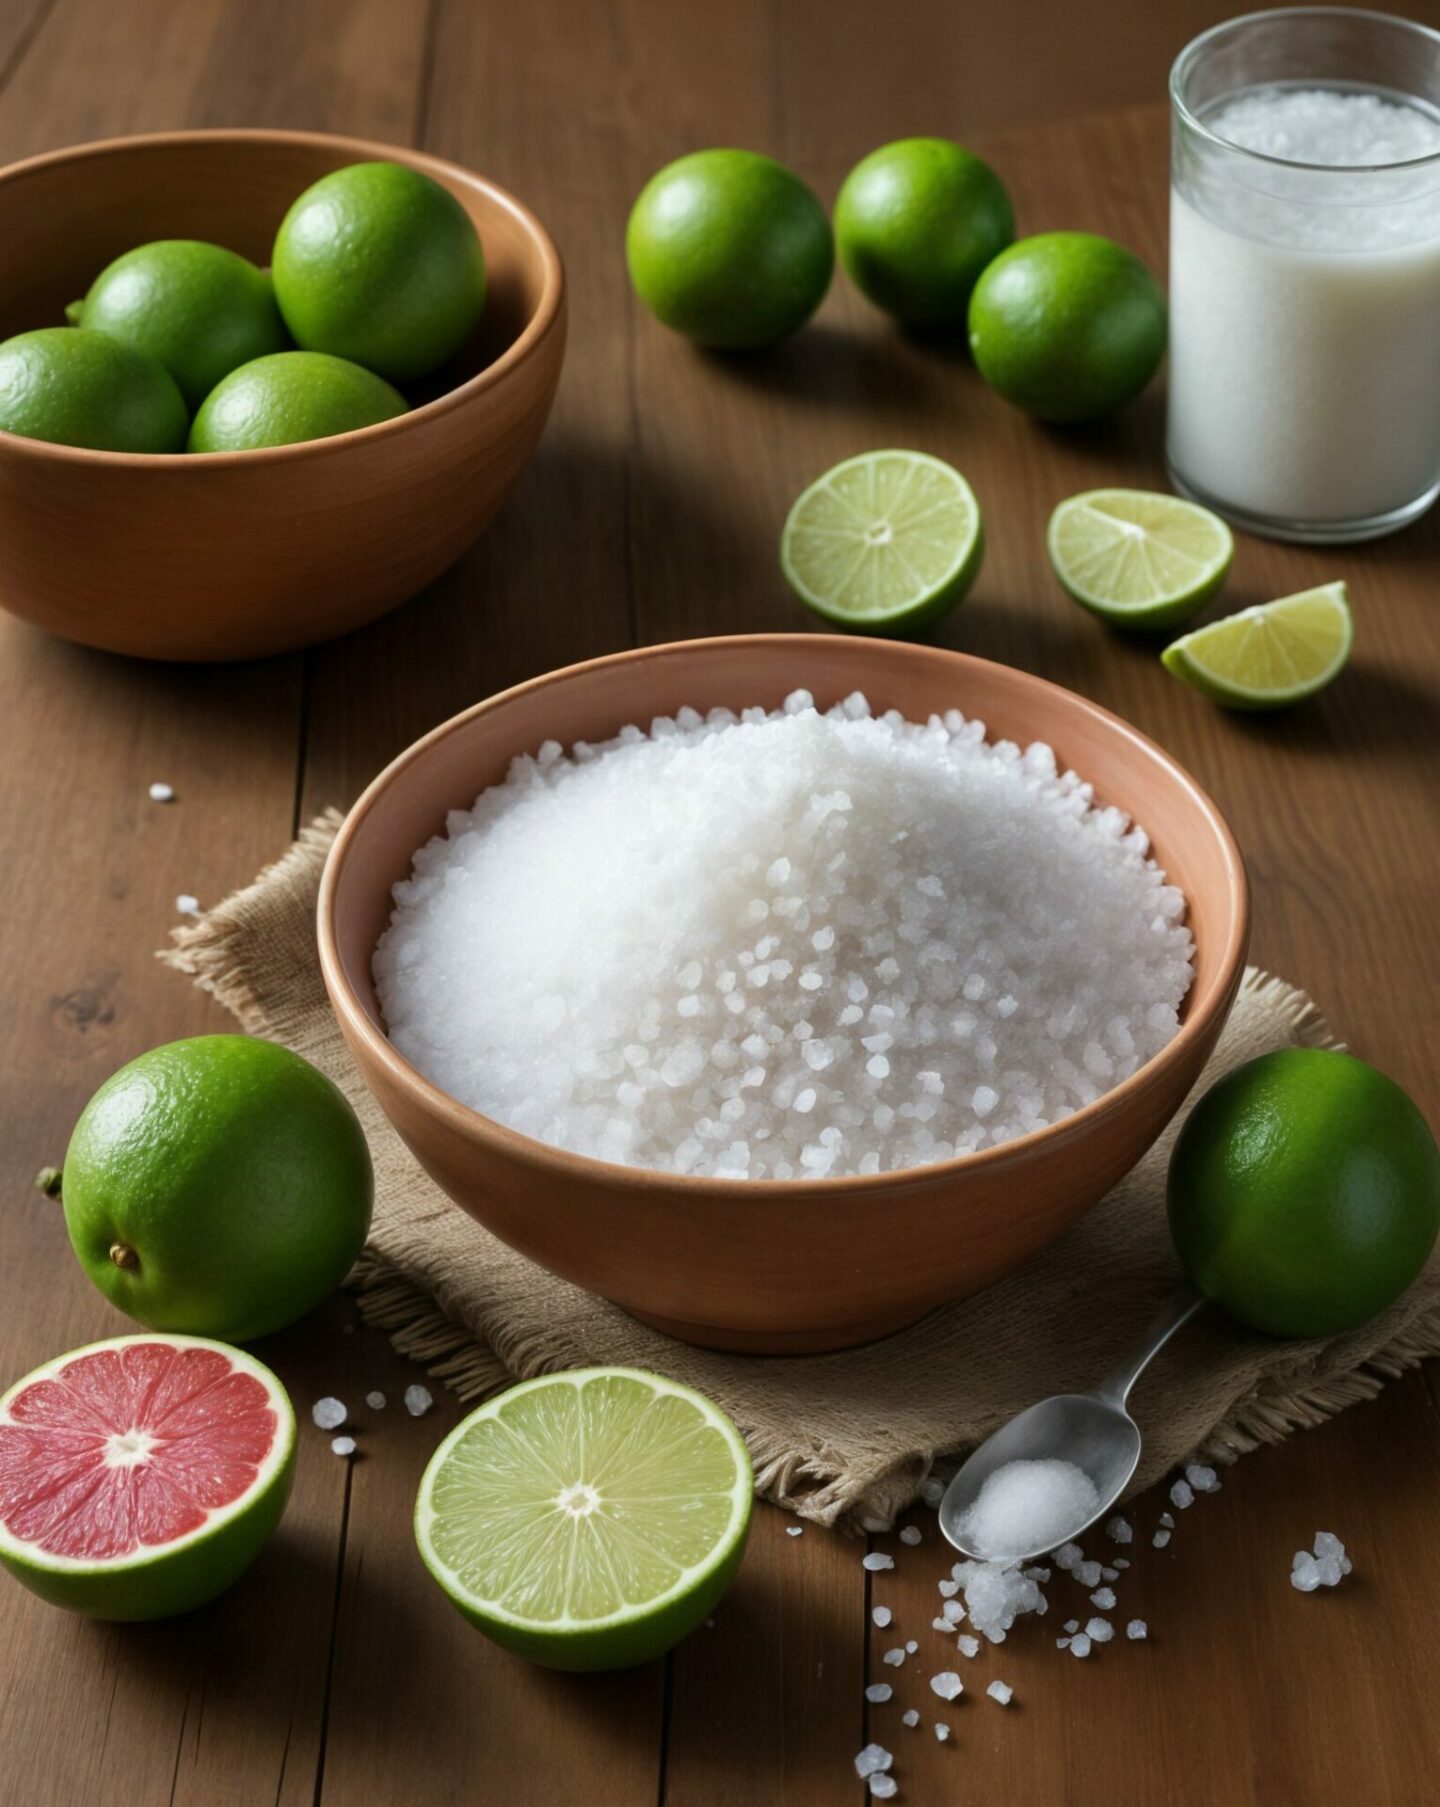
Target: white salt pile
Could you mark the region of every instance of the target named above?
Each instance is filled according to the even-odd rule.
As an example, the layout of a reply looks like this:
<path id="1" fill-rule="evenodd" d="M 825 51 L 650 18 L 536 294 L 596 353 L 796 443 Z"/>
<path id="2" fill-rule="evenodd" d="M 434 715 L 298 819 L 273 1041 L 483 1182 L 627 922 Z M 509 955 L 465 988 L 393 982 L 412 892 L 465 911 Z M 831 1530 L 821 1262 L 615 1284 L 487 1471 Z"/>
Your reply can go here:
<path id="1" fill-rule="evenodd" d="M 433 1081 L 468 1105 L 530 1136 L 611 1162 L 702 1175 L 790 1180 L 886 1170 L 941 1161 L 1001 1143 L 1069 1115 L 1129 1075 L 1171 1040 L 1193 969 L 1183 898 L 1148 857 L 1148 837 L 1039 744 L 986 743 L 983 726 L 952 711 L 923 725 L 872 714 L 859 694 L 821 715 L 801 690 L 778 712 L 685 709 L 599 745 L 545 743 L 418 853 L 374 956 L 376 985 L 393 1044 Z"/>
<path id="2" fill-rule="evenodd" d="M 1070 1532 L 1085 1525 L 1100 1505 L 1095 1483 L 1077 1465 L 1060 1459 L 1014 1460 L 991 1472 L 957 1527 L 964 1545 L 988 1559 L 1002 1561 L 1053 1548 Z"/>
<path id="3" fill-rule="evenodd" d="M 1030 1613 L 1045 1613 L 1047 1601 L 1035 1579 L 1022 1573 L 1018 1568 L 1000 1563 L 963 1561 L 955 1564 L 951 1572 L 963 1590 L 967 1615 L 974 1629 L 993 1643 L 1002 1643 L 1017 1617 Z"/>
<path id="4" fill-rule="evenodd" d="M 1292 1560 L 1291 1583 L 1299 1591 L 1310 1592 L 1321 1586 L 1335 1587 L 1353 1568 L 1342 1541 L 1332 1533 L 1322 1531 L 1316 1534 L 1312 1552 L 1298 1551 Z"/>

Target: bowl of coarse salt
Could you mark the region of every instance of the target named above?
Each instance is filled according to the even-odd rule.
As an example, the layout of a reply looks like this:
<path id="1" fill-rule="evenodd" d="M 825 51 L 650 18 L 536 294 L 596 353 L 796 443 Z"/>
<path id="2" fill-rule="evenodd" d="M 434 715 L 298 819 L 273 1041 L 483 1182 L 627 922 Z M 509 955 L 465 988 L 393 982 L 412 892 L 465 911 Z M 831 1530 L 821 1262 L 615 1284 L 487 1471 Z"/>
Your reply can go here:
<path id="1" fill-rule="evenodd" d="M 513 687 L 440 726 L 395 760 L 364 792 L 337 835 L 320 887 L 319 940 L 324 978 L 346 1040 L 380 1106 L 429 1174 L 453 1200 L 519 1252 L 668 1332 L 707 1346 L 775 1353 L 836 1349 L 882 1336 L 1001 1276 L 1051 1242 L 1137 1162 L 1178 1108 L 1214 1046 L 1239 986 L 1249 931 L 1248 889 L 1241 855 L 1214 803 L 1162 749 L 1098 706 L 1022 671 L 940 649 L 825 636 L 776 634 L 695 641 L 599 658 Z"/>

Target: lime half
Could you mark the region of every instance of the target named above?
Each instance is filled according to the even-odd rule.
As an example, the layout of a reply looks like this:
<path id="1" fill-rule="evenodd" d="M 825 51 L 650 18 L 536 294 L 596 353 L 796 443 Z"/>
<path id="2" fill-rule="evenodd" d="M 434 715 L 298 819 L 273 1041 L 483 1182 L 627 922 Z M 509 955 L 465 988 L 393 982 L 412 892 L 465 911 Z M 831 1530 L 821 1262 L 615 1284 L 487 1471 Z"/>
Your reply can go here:
<path id="1" fill-rule="evenodd" d="M 804 491 L 790 511 L 782 534 L 781 565 L 788 582 L 805 604 L 825 619 L 862 632 L 913 633 L 939 619 L 962 599 L 977 574 L 984 550 L 980 509 L 966 480 L 948 464 L 927 454 L 902 449 L 861 454 L 835 466 Z"/>
<path id="2" fill-rule="evenodd" d="M 698 1393 L 652 1374 L 621 1368 L 595 1368 L 533 1379 L 495 1398 L 467 1417 L 442 1443 L 422 1477 L 414 1517 L 418 1548 L 430 1571 L 461 1612 L 497 1643 L 546 1666 L 574 1670 L 616 1669 L 652 1659 L 695 1629 L 713 1609 L 739 1566 L 750 1518 L 753 1478 L 745 1447 L 729 1418 Z"/>
<path id="3" fill-rule="evenodd" d="M 1314 695 L 1334 679 L 1346 663 L 1353 643 L 1353 625 L 1344 582 L 1336 582 L 1244 610 L 1180 638 L 1165 649 L 1161 659 L 1169 671 L 1211 699 L 1232 708 L 1255 711 L 1277 709 Z"/>
<path id="4" fill-rule="evenodd" d="M 1233 540 L 1228 526 L 1209 510 L 1167 494 L 1127 489 L 1103 489 L 1083 493 L 1061 503 L 1052 514 L 1047 533 L 1047 549 L 1059 582 L 1076 601 L 1117 626 L 1149 630 L 1176 626 L 1191 618 L 1220 588 L 1233 562 Z"/>

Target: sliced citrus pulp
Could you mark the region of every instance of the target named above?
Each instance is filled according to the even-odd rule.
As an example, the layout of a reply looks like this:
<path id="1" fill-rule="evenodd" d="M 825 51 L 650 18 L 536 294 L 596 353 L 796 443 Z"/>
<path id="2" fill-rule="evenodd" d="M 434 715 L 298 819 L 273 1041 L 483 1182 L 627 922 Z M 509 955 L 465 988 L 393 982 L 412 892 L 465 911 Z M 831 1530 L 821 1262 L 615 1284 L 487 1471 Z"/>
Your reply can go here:
<path id="1" fill-rule="evenodd" d="M 105 1619 L 149 1619 L 189 1611 L 227 1588 L 252 1561 L 278 1522 L 290 1490 L 296 1426 L 285 1388 L 265 1366 L 237 1349 L 205 1339 L 151 1333 L 110 1339 L 58 1357 L 15 1383 L 0 1399 L 0 1561 L 25 1585 L 50 1602 Z"/>
<path id="2" fill-rule="evenodd" d="M 615 1669 L 651 1659 L 697 1627 L 713 1609 L 739 1565 L 749 1524 L 753 1479 L 745 1447 L 730 1420 L 703 1396 L 658 1376 L 622 1368 L 593 1368 L 531 1380 L 491 1400 L 465 1419 L 441 1444 L 422 1478 L 416 1505 L 416 1538 L 423 1560 L 456 1606 L 496 1642 L 547 1666 L 566 1669 Z"/>
<path id="3" fill-rule="evenodd" d="M 1047 548 L 1055 573 L 1069 595 L 1096 614 L 1120 626 L 1149 630 L 1175 626 L 1191 618 L 1220 587 L 1231 566 L 1234 539 L 1221 518 L 1197 505 L 1164 493 L 1122 489 L 1088 491 L 1061 502 L 1052 514 L 1047 531 Z"/>
<path id="4" fill-rule="evenodd" d="M 1353 625 L 1344 582 L 1336 582 L 1241 611 L 1174 641 L 1160 656 L 1168 671 L 1203 694 L 1228 707 L 1254 711 L 1282 708 L 1316 694 L 1334 679 L 1346 663 L 1353 643 Z"/>
<path id="5" fill-rule="evenodd" d="M 965 477 L 940 459 L 915 451 L 887 450 L 858 455 L 832 468 L 802 493 L 792 508 L 782 533 L 781 564 L 787 580 L 803 602 L 826 620 L 866 633 L 912 633 L 932 624 L 960 602 L 975 578 L 984 552 L 980 509 Z"/>

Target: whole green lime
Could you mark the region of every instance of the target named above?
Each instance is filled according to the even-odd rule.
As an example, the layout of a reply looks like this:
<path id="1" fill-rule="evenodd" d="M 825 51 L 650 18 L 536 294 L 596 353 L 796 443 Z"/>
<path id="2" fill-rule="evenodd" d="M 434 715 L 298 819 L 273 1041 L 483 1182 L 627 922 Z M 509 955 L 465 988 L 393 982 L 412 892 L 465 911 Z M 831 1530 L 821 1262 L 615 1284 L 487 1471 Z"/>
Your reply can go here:
<path id="1" fill-rule="evenodd" d="M 100 274 L 74 313 L 76 325 L 105 333 L 158 359 L 176 380 L 192 412 L 226 374 L 252 359 L 284 349 L 290 342 L 276 304 L 270 277 L 247 259 L 217 245 L 191 240 L 165 240 L 143 245 L 119 257 Z"/>
<path id="2" fill-rule="evenodd" d="M 968 318 L 970 349 L 982 377 L 1007 400 L 1039 419 L 1063 423 L 1085 421 L 1111 412 L 1140 393 L 1158 368 L 1166 347 L 1167 317 L 1163 293 L 1144 264 L 1131 252 L 1107 238 L 1080 232 L 1052 232 L 1019 241 L 997 257 L 983 272 L 971 297 Z"/>
<path id="3" fill-rule="evenodd" d="M 1244 1064 L 1214 1086 L 1192 1110 L 1176 1144 L 1169 1169 L 1168 1210 L 1174 1242 L 1190 1279 L 1203 1294 L 1251 1328 L 1279 1336 L 1324 1337 L 1357 1327 L 1392 1303 L 1421 1271 L 1440 1229 L 1440 1150 L 1423 1116 L 1402 1088 L 1364 1062 L 1339 1052 L 1286 1048 Z"/>
<path id="4" fill-rule="evenodd" d="M 852 281 L 870 301 L 905 324 L 924 327 L 964 321 L 971 292 L 982 271 L 1014 239 L 1013 207 L 1003 183 L 989 164 L 960 145 L 942 138 L 916 137 L 885 145 L 864 158 L 846 177 L 835 206 L 835 230 L 840 261 Z"/>
<path id="5" fill-rule="evenodd" d="M 151 1328 L 239 1342 L 273 1332 L 307 1313 L 340 1283 L 360 1252 L 370 1223 L 373 1191 L 371 1160 L 358 1120 L 340 1091 L 305 1060 L 274 1043 L 238 1035 L 212 1035 L 158 1046 L 115 1073 L 91 1098 L 74 1129 L 63 1167 L 63 1207 L 72 1246 L 91 1279 L 119 1309 Z"/>
<path id="6" fill-rule="evenodd" d="M 40 441 L 98 450 L 135 453 L 171 453 L 183 450 L 188 422 L 184 400 L 173 378 L 155 358 L 104 334 L 82 328 L 54 327 L 23 333 L 0 344 L 0 430 Z"/>
<path id="7" fill-rule="evenodd" d="M 397 383 L 427 375 L 449 359 L 469 337 L 482 311 L 487 286 L 482 245 L 470 216 L 451 192 L 423 173 L 394 162 L 368 162 L 347 166 L 319 180 L 294 202 L 277 232 L 272 259 L 275 294 L 285 322 L 299 347 L 351 360 Z"/>
<path id="8" fill-rule="evenodd" d="M 661 322 L 703 346 L 718 349 L 751 349 L 771 345 L 799 329 L 821 303 L 833 273 L 834 245 L 829 223 L 816 196 L 795 174 L 771 158 L 745 150 L 712 149 L 684 156 L 653 175 L 631 209 L 626 234 L 626 255 L 631 280 L 639 298 Z"/>
<path id="9" fill-rule="evenodd" d="M 191 427 L 188 450 L 199 453 L 241 451 L 321 439 L 367 427 L 406 413 L 406 401 L 388 382 L 356 364 L 324 353 L 295 351 L 274 354 L 245 364 L 221 381 L 203 403 Z"/>

